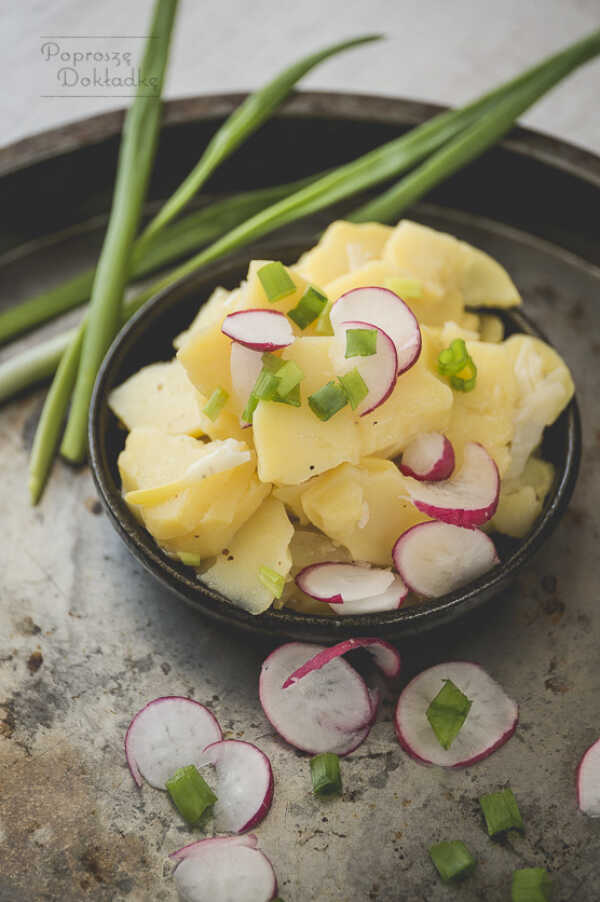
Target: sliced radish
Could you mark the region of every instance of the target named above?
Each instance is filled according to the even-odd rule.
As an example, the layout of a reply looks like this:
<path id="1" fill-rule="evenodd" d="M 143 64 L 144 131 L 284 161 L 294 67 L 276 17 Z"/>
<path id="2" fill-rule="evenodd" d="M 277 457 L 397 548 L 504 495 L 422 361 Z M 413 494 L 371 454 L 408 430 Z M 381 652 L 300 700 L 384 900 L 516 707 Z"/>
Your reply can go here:
<path id="1" fill-rule="evenodd" d="M 577 770 L 577 786 L 578 806 L 583 813 L 591 817 L 600 817 L 600 738 L 587 749 L 582 757 Z"/>
<path id="2" fill-rule="evenodd" d="M 321 646 L 306 643 L 292 642 L 279 647 L 263 662 L 259 683 L 259 697 L 265 714 L 276 731 L 289 743 L 299 749 L 314 754 L 327 751 L 345 755 L 354 750 L 367 736 L 374 716 L 373 701 L 362 678 L 353 667 L 341 658 L 333 659 L 324 671 L 310 674 L 296 685 L 284 691 L 282 686 L 288 675 L 322 650 Z"/>
<path id="3" fill-rule="evenodd" d="M 370 637 L 348 639 L 328 648 L 321 648 L 318 653 L 306 661 L 289 675 L 281 688 L 286 689 L 297 683 L 308 675 L 320 669 L 344 654 L 362 647 L 372 655 L 376 664 L 388 678 L 395 678 L 401 669 L 401 662 L 400 655 L 394 647 L 384 640 Z"/>
<path id="4" fill-rule="evenodd" d="M 394 574 L 389 570 L 368 567 L 363 565 L 332 562 L 322 562 L 305 567 L 296 575 L 295 582 L 304 593 L 317 600 L 325 601 L 329 604 L 339 604 L 379 595 L 389 588 L 394 579 Z"/>
<path id="5" fill-rule="evenodd" d="M 399 576 L 394 576 L 392 583 L 385 591 L 377 595 L 331 605 L 332 611 L 341 616 L 360 614 L 371 614 L 399 608 L 408 595 L 408 588 Z"/>
<path id="6" fill-rule="evenodd" d="M 125 739 L 125 752 L 130 771 L 137 785 L 141 786 L 144 779 L 157 789 L 166 790 L 166 782 L 178 768 L 199 762 L 206 746 L 221 739 L 222 735 L 218 722 L 207 708 L 192 699 L 181 697 L 161 697 L 150 702 L 135 715 L 128 728 Z"/>
<path id="7" fill-rule="evenodd" d="M 231 347 L 230 366 L 232 386 L 234 392 L 242 409 L 246 407 L 251 392 L 255 385 L 263 366 L 262 352 L 250 349 L 241 344 L 234 342 Z"/>
<path id="8" fill-rule="evenodd" d="M 330 318 L 334 332 L 346 321 L 367 321 L 385 332 L 395 344 L 397 355 L 398 375 L 411 367 L 417 360 L 421 351 L 421 332 L 416 318 L 407 305 L 393 292 L 386 288 L 373 286 L 353 289 L 340 297 L 331 307 Z"/>
<path id="9" fill-rule="evenodd" d="M 398 359 L 394 342 L 382 329 L 370 323 L 359 321 L 344 321 L 334 328 L 335 340 L 331 352 L 332 362 L 337 375 L 342 376 L 356 368 L 368 389 L 368 395 L 356 406 L 356 414 L 364 416 L 383 403 L 393 391 L 397 381 Z M 369 329 L 377 331 L 376 353 L 369 356 L 345 357 L 346 345 L 346 334 L 349 329 Z"/>
<path id="10" fill-rule="evenodd" d="M 226 316 L 222 324 L 221 331 L 235 342 L 239 343 L 248 348 L 263 352 L 276 350 L 290 345 L 294 340 L 294 334 L 288 318 L 282 312 L 266 309 L 251 309 L 232 313 Z"/>
<path id="11" fill-rule="evenodd" d="M 209 745 L 204 751 L 201 764 L 209 763 L 215 766 L 217 781 L 215 791 L 217 798 L 214 807 L 215 829 L 219 832 L 242 833 L 257 825 L 266 815 L 271 805 L 274 785 L 272 770 L 269 760 L 263 752 L 255 746 L 247 742 L 235 740 L 224 740 Z"/>
<path id="12" fill-rule="evenodd" d="M 170 857 L 178 861 L 174 874 L 175 883 L 182 902 L 270 902 L 277 893 L 277 882 L 271 863 L 261 850 L 256 849 L 256 836 L 244 837 L 220 837 L 201 840 L 175 852 Z M 246 838 L 250 842 L 241 842 Z"/>
<path id="13" fill-rule="evenodd" d="M 454 450 L 450 441 L 439 432 L 421 433 L 408 444 L 402 455 L 400 469 L 403 474 L 420 481 L 434 481 L 445 480 L 452 474 L 455 464 Z"/>
<path id="14" fill-rule="evenodd" d="M 449 479 L 436 483 L 424 483 L 406 476 L 407 489 L 414 504 L 420 511 L 436 519 L 458 526 L 469 528 L 479 526 L 491 519 L 497 509 L 500 489 L 500 477 L 495 461 L 479 443 L 470 442 L 465 445 L 463 465 L 459 471 Z"/>
<path id="15" fill-rule="evenodd" d="M 393 558 L 395 566 L 407 586 L 415 592 L 426 597 L 440 597 L 470 582 L 489 570 L 499 562 L 493 542 L 486 534 L 476 529 L 466 529 L 438 521 L 429 521 L 412 527 L 400 536 L 393 547 Z"/>
<path id="16" fill-rule="evenodd" d="M 395 714 L 395 725 L 397 737 L 402 747 L 414 758 L 424 763 L 452 767 L 468 766 L 488 756 L 506 742 L 515 731 L 518 719 L 518 706 L 490 676 L 477 664 L 461 661 L 456 661 L 434 666 L 415 677 L 403 690 L 398 701 Z M 473 703 L 462 727 L 447 751 L 441 746 L 426 716 L 426 712 L 431 702 L 442 688 L 446 680 L 451 680 Z"/>

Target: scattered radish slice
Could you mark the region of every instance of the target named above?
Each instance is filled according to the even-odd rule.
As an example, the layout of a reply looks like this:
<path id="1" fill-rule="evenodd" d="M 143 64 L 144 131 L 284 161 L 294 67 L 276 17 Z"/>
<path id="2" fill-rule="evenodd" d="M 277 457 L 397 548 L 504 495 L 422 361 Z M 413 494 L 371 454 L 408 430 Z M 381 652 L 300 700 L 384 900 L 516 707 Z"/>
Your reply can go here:
<path id="1" fill-rule="evenodd" d="M 294 334 L 288 318 L 282 312 L 266 309 L 251 309 L 232 313 L 226 316 L 222 324 L 221 331 L 235 342 L 239 343 L 250 349 L 257 350 L 263 352 L 276 350 L 290 345 L 294 340 Z"/>
<path id="2" fill-rule="evenodd" d="M 144 779 L 157 789 L 166 790 L 166 782 L 178 768 L 199 762 L 206 746 L 222 739 L 222 734 L 218 722 L 207 708 L 192 699 L 177 696 L 156 698 L 135 714 L 128 728 L 125 739 L 125 752 L 130 771 L 137 785 L 141 786 Z"/>
<path id="3" fill-rule="evenodd" d="M 385 591 L 377 595 L 330 605 L 332 609 L 337 614 L 341 616 L 360 614 L 371 614 L 399 608 L 408 595 L 408 588 L 399 576 L 394 576 L 392 583 Z"/>
<path id="4" fill-rule="evenodd" d="M 412 527 L 399 537 L 393 548 L 393 558 L 395 566 L 407 586 L 418 594 L 433 598 L 447 594 L 477 578 L 489 570 L 499 562 L 493 542 L 486 534 L 476 529 L 467 529 L 437 521 L 430 521 Z"/>
<path id="5" fill-rule="evenodd" d="M 325 601 L 330 604 L 339 604 L 379 595 L 387 590 L 394 581 L 394 574 L 389 570 L 368 567 L 362 565 L 331 562 L 321 562 L 304 568 L 296 575 L 295 582 L 304 593 L 317 600 Z"/>
<path id="6" fill-rule="evenodd" d="M 372 655 L 376 664 L 388 678 L 395 678 L 401 669 L 401 661 L 399 653 L 391 644 L 378 638 L 367 637 L 347 639 L 329 648 L 321 648 L 319 652 L 295 670 L 284 682 L 282 688 L 287 689 L 315 671 L 320 669 L 340 656 L 362 647 Z"/>
<path id="7" fill-rule="evenodd" d="M 488 756 L 506 742 L 515 731 L 518 719 L 518 706 L 490 676 L 478 665 L 470 662 L 458 661 L 437 665 L 416 676 L 403 690 L 398 701 L 395 714 L 395 725 L 397 737 L 402 747 L 414 758 L 424 763 L 450 767 L 468 766 Z M 447 751 L 441 746 L 426 716 L 427 707 L 449 678 L 473 703 L 463 726 Z"/>
<path id="8" fill-rule="evenodd" d="M 174 874 L 175 883 L 182 902 L 270 902 L 277 894 L 277 882 L 271 863 L 261 850 L 256 848 L 256 836 L 241 837 L 220 837 L 201 840 L 173 853 L 170 857 L 178 861 Z"/>
<path id="9" fill-rule="evenodd" d="M 310 674 L 296 685 L 284 690 L 281 685 L 291 673 L 323 649 L 320 645 L 292 642 L 281 646 L 268 656 L 262 665 L 259 683 L 259 697 L 265 714 L 276 731 L 289 743 L 299 749 L 314 754 L 327 751 L 345 755 L 354 750 L 367 736 L 374 716 L 373 701 L 361 676 L 342 658 L 333 659 L 324 671 Z"/>
<path id="10" fill-rule="evenodd" d="M 500 489 L 500 477 L 494 460 L 479 443 L 470 442 L 465 445 L 463 466 L 452 478 L 436 483 L 426 483 L 406 477 L 407 488 L 412 501 L 419 510 L 436 519 L 458 526 L 469 528 L 479 526 L 491 519 L 497 509 Z"/>
<path id="11" fill-rule="evenodd" d="M 250 349 L 241 344 L 234 342 L 231 347 L 230 366 L 232 386 L 234 392 L 242 409 L 246 407 L 251 392 L 263 367 L 262 352 Z"/>
<path id="12" fill-rule="evenodd" d="M 398 361 L 396 349 L 393 341 L 382 329 L 370 323 L 359 321 L 344 321 L 334 328 L 335 340 L 331 352 L 332 362 L 337 375 L 342 376 L 356 368 L 368 389 L 368 395 L 356 406 L 356 413 L 361 416 L 366 415 L 384 402 L 392 392 L 396 384 L 397 379 Z M 369 356 L 345 357 L 346 343 L 346 332 L 350 329 L 369 329 L 377 331 L 376 353 Z"/>
<path id="13" fill-rule="evenodd" d="M 585 814 L 593 818 L 600 817 L 600 738 L 586 750 L 577 768 L 577 785 L 578 807 Z"/>
<path id="14" fill-rule="evenodd" d="M 219 832 L 243 833 L 257 825 L 266 815 L 271 805 L 273 794 L 273 775 L 269 760 L 259 748 L 247 742 L 235 740 L 223 740 L 209 745 L 204 751 L 200 764 L 210 763 L 216 768 L 217 784 L 214 790 L 217 797 L 214 807 L 215 829 Z"/>
<path id="15" fill-rule="evenodd" d="M 421 332 L 416 318 L 407 305 L 393 292 L 386 288 L 373 286 L 353 289 L 340 297 L 333 305 L 330 312 L 330 320 L 335 333 L 342 323 L 350 321 L 367 321 L 383 331 L 390 337 L 396 347 L 398 374 L 404 372 L 416 362 L 421 351 Z"/>
<path id="16" fill-rule="evenodd" d="M 408 444 L 402 455 L 400 469 L 403 474 L 420 481 L 434 481 L 445 480 L 452 474 L 455 464 L 454 450 L 450 441 L 439 432 L 421 433 Z"/>

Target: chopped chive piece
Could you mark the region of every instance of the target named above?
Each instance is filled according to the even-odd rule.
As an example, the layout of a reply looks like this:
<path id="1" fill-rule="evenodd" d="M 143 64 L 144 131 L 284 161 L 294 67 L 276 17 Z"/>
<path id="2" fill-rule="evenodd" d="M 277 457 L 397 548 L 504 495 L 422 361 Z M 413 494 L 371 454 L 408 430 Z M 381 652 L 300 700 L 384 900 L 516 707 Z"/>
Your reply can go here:
<path id="1" fill-rule="evenodd" d="M 272 400 L 276 395 L 279 382 L 278 377 L 273 373 L 263 368 L 260 372 L 252 392 L 258 400 Z"/>
<path id="2" fill-rule="evenodd" d="M 473 702 L 450 680 L 446 679 L 442 688 L 431 702 L 426 712 L 426 716 L 441 746 L 447 750 L 455 739 L 463 725 Z"/>
<path id="3" fill-rule="evenodd" d="M 273 373 L 277 373 L 285 365 L 285 361 L 270 352 L 266 352 L 262 354 L 262 358 L 263 369 Z"/>
<path id="4" fill-rule="evenodd" d="M 178 769 L 175 773 L 166 783 L 166 787 L 173 802 L 184 819 L 190 824 L 194 824 L 198 822 L 206 808 L 217 802 L 217 798 L 193 764 Z"/>
<path id="5" fill-rule="evenodd" d="M 318 796 L 328 796 L 341 793 L 342 786 L 339 759 L 338 755 L 333 753 L 321 753 L 310 759 L 310 765 L 313 788 L 313 793 Z"/>
<path id="6" fill-rule="evenodd" d="M 299 328 L 303 330 L 320 316 L 328 302 L 328 298 L 315 288 L 313 286 L 309 286 L 296 307 L 289 311 L 288 315 L 296 324 Z"/>
<path id="7" fill-rule="evenodd" d="M 315 333 L 320 336 L 331 336 L 334 334 L 330 319 L 330 313 L 332 305 L 332 301 L 328 301 L 322 312 L 318 318 L 315 327 Z"/>
<path id="8" fill-rule="evenodd" d="M 423 297 L 423 285 L 421 281 L 417 279 L 400 277 L 390 277 L 385 280 L 385 287 L 389 289 L 402 298 L 419 299 Z"/>
<path id="9" fill-rule="evenodd" d="M 242 413 L 242 419 L 245 423 L 252 424 L 253 420 L 253 415 L 259 402 L 259 398 L 255 394 L 253 390 L 249 396 L 246 407 Z"/>
<path id="10" fill-rule="evenodd" d="M 429 854 L 435 866 L 443 881 L 447 882 L 464 878 L 473 871 L 476 862 L 465 844 L 461 841 L 446 841 L 433 845 L 429 850 Z"/>
<path id="11" fill-rule="evenodd" d="M 345 357 L 349 358 L 357 356 L 371 356 L 376 353 L 377 335 L 377 330 L 373 329 L 348 329 L 346 332 L 346 344 Z"/>
<path id="12" fill-rule="evenodd" d="M 355 410 L 358 405 L 368 394 L 368 388 L 357 368 L 355 368 L 339 378 L 340 382 L 345 392 L 352 409 Z"/>
<path id="13" fill-rule="evenodd" d="M 438 357 L 438 372 L 442 375 L 451 375 L 459 372 L 466 364 L 469 357 L 464 339 L 458 338 L 450 343 L 449 347 L 442 350 Z"/>
<path id="14" fill-rule="evenodd" d="M 218 417 L 230 396 L 223 388 L 219 387 L 214 390 L 202 411 L 213 423 Z"/>
<path id="15" fill-rule="evenodd" d="M 468 392 L 474 389 L 476 383 L 477 369 L 472 357 L 468 356 L 467 361 L 463 369 L 459 372 L 451 375 L 450 380 L 452 387 L 456 390 Z"/>
<path id="16" fill-rule="evenodd" d="M 479 801 L 484 815 L 489 837 L 513 828 L 523 831 L 524 825 L 515 797 L 510 787 L 500 791 L 483 795 Z"/>
<path id="17" fill-rule="evenodd" d="M 296 407 L 301 407 L 300 386 L 298 382 L 284 397 L 276 396 L 273 400 L 277 402 L 287 404 Z"/>
<path id="18" fill-rule="evenodd" d="M 323 421 L 327 421 L 347 404 L 347 397 L 345 391 L 342 386 L 332 381 L 330 381 L 316 392 L 308 398 L 309 406 L 318 418 Z"/>
<path id="19" fill-rule="evenodd" d="M 302 370 L 295 361 L 287 361 L 277 372 L 277 377 L 279 381 L 277 389 L 277 393 L 280 398 L 285 398 L 300 382 L 305 375 Z"/>
<path id="20" fill-rule="evenodd" d="M 178 556 L 182 563 L 187 566 L 197 567 L 202 564 L 203 558 L 199 555 L 191 552 L 187 552 L 178 552 Z"/>
<path id="21" fill-rule="evenodd" d="M 259 578 L 262 584 L 273 594 L 275 598 L 281 598 L 285 584 L 285 577 L 266 565 L 262 565 L 259 569 Z"/>
<path id="22" fill-rule="evenodd" d="M 551 881 L 547 872 L 544 868 L 537 867 L 514 870 L 511 891 L 511 896 L 512 902 L 549 902 L 551 894 Z"/>
<path id="23" fill-rule="evenodd" d="M 296 286 L 281 262 L 273 262 L 265 265 L 259 269 L 257 274 L 269 302 L 274 303 L 292 294 L 296 291 Z"/>

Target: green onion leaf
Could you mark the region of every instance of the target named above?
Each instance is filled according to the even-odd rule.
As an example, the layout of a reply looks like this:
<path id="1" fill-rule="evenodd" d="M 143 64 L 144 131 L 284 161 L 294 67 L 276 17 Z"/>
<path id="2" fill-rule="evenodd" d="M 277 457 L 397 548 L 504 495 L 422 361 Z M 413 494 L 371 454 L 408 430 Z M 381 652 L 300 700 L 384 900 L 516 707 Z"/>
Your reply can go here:
<path id="1" fill-rule="evenodd" d="M 313 793 L 318 796 L 328 796 L 341 793 L 342 787 L 339 758 L 337 754 L 331 753 L 322 753 L 311 758 L 310 763 L 311 774 L 313 789 Z"/>
<path id="2" fill-rule="evenodd" d="M 328 301 L 317 321 L 315 325 L 315 334 L 321 336 L 331 336 L 334 334 L 330 318 L 330 313 L 332 305 L 332 301 Z"/>
<path id="3" fill-rule="evenodd" d="M 287 404 L 296 407 L 301 407 L 300 387 L 299 383 L 287 393 L 284 398 L 278 395 L 273 399 L 275 402 Z"/>
<path id="4" fill-rule="evenodd" d="M 346 332 L 346 343 L 345 358 L 349 358 L 357 356 L 371 356 L 376 353 L 377 337 L 377 330 L 373 329 L 360 329 L 348 329 Z"/>
<path id="5" fill-rule="evenodd" d="M 525 868 L 514 871 L 512 881 L 511 896 L 512 902 L 550 902 L 551 892 L 551 881 L 546 869 L 539 867 L 534 868 Z"/>
<path id="6" fill-rule="evenodd" d="M 181 561 L 184 565 L 194 567 L 199 567 L 202 563 L 203 559 L 200 555 L 190 552 L 178 552 L 178 556 Z"/>
<path id="7" fill-rule="evenodd" d="M 455 739 L 463 725 L 471 707 L 472 703 L 451 680 L 446 679 L 442 688 L 431 702 L 426 712 L 427 718 L 441 746 L 447 750 Z"/>
<path id="8" fill-rule="evenodd" d="M 262 355 L 263 370 L 264 369 L 272 373 L 277 373 L 284 365 L 286 362 L 279 357 L 269 352 L 264 352 Z"/>
<path id="9" fill-rule="evenodd" d="M 307 399 L 310 407 L 318 418 L 323 421 L 327 421 L 347 404 L 347 398 L 346 393 L 342 386 L 332 381 L 330 381 Z"/>
<path id="10" fill-rule="evenodd" d="M 384 286 L 402 298 L 417 299 L 421 299 L 423 295 L 423 284 L 420 280 L 406 277 L 391 277 L 385 279 Z"/>
<path id="11" fill-rule="evenodd" d="M 252 392 L 258 400 L 272 400 L 276 395 L 279 382 L 278 376 L 264 368 L 260 372 Z"/>
<path id="12" fill-rule="evenodd" d="M 246 406 L 243 412 L 241 418 L 245 423 L 252 424 L 253 420 L 253 415 L 259 402 L 259 398 L 255 394 L 253 390 L 249 396 Z"/>
<path id="13" fill-rule="evenodd" d="M 479 801 L 486 823 L 489 836 L 493 836 L 511 829 L 524 830 L 524 825 L 515 796 L 509 787 L 500 791 L 483 795 Z"/>
<path id="14" fill-rule="evenodd" d="M 178 769 L 175 773 L 166 783 L 166 787 L 173 802 L 184 819 L 190 824 L 197 823 L 206 809 L 217 801 L 217 797 L 211 790 L 194 765 L 189 765 Z"/>
<path id="15" fill-rule="evenodd" d="M 449 347 L 442 350 L 438 357 L 438 372 L 442 375 L 451 375 L 457 373 L 464 368 L 469 358 L 465 342 L 463 338 L 457 338 L 450 343 Z"/>
<path id="16" fill-rule="evenodd" d="M 463 841 L 456 840 L 441 842 L 432 846 L 429 850 L 430 856 L 443 881 L 447 882 L 464 878 L 475 869 L 476 861 Z"/>
<path id="17" fill-rule="evenodd" d="M 360 402 L 368 395 L 368 388 L 357 368 L 355 368 L 339 378 L 339 380 L 345 392 L 352 409 L 355 410 Z"/>
<path id="18" fill-rule="evenodd" d="M 216 387 L 207 403 L 201 411 L 213 422 L 218 418 L 230 395 L 221 387 Z"/>
<path id="19" fill-rule="evenodd" d="M 281 598 L 285 584 L 285 577 L 276 571 L 266 565 L 262 565 L 259 569 L 259 580 L 275 598 Z"/>
<path id="20" fill-rule="evenodd" d="M 296 324 L 299 328 L 303 330 L 320 316 L 329 301 L 326 296 L 312 286 L 309 286 L 296 307 L 289 311 L 288 315 Z"/>
<path id="21" fill-rule="evenodd" d="M 286 361 L 277 372 L 277 377 L 279 381 L 277 389 L 277 395 L 281 398 L 285 398 L 300 382 L 305 375 L 302 370 L 294 360 Z"/>
<path id="22" fill-rule="evenodd" d="M 296 286 L 281 262 L 276 261 L 264 265 L 258 270 L 257 274 L 269 302 L 274 303 L 292 294 L 296 291 Z"/>

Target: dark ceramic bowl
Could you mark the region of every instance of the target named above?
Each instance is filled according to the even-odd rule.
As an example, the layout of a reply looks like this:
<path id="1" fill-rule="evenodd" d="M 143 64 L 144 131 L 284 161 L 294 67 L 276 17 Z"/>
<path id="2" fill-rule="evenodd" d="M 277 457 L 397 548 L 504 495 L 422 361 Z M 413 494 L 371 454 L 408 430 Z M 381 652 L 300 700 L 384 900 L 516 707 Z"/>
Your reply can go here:
<path id="1" fill-rule="evenodd" d="M 565 510 L 573 490 L 579 465 L 581 439 L 578 409 L 574 399 L 544 436 L 543 454 L 556 466 L 556 478 L 542 514 L 527 538 L 521 541 L 496 536 L 501 564 L 479 579 L 452 593 L 425 603 L 375 615 L 348 616 L 343 618 L 302 614 L 288 609 L 273 610 L 254 616 L 230 604 L 225 597 L 202 584 L 192 569 L 175 561 L 162 552 L 149 534 L 133 516 L 121 496 L 117 459 L 127 436 L 108 407 L 107 400 L 111 390 L 144 365 L 173 357 L 172 339 L 187 326 L 195 314 L 202 299 L 206 299 L 218 284 L 232 289 L 245 277 L 249 260 L 255 257 L 293 262 L 303 250 L 315 242 L 313 237 L 301 245 L 273 244 L 246 251 L 243 256 L 206 269 L 201 273 L 184 280 L 158 295 L 127 323 L 111 347 L 97 379 L 90 413 L 89 434 L 91 465 L 99 492 L 116 529 L 136 558 L 165 585 L 202 613 L 225 624 L 263 635 L 328 642 L 355 635 L 376 635 L 389 638 L 400 638 L 444 624 L 467 613 L 491 598 L 510 582 L 554 529 Z M 507 333 L 522 332 L 544 338 L 538 328 L 519 310 L 495 311 L 503 319 Z"/>

